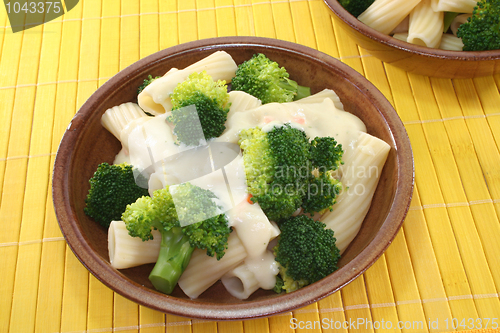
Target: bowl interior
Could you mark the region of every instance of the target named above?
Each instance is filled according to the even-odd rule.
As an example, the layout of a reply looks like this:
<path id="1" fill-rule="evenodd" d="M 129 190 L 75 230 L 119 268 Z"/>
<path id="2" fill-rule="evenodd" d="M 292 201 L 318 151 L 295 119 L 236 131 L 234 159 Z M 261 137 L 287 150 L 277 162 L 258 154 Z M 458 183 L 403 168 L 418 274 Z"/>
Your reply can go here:
<path id="1" fill-rule="evenodd" d="M 63 138 L 57 155 L 53 179 L 54 204 L 61 229 L 74 253 L 98 279 L 115 291 L 143 305 L 162 311 L 195 318 L 222 319 L 239 319 L 264 316 L 289 310 L 311 303 L 337 290 L 358 276 L 380 256 L 396 234 L 405 216 L 411 196 L 413 183 L 413 165 L 410 145 L 403 127 L 395 111 L 379 91 L 355 71 L 323 53 L 301 46 L 281 41 L 252 37 L 228 38 L 193 42 L 168 49 L 143 59 L 116 75 L 91 96 L 74 118 Z M 278 295 L 271 291 L 258 290 L 245 302 L 232 297 L 219 282 L 195 300 L 191 300 L 177 287 L 170 296 L 156 292 L 147 278 L 153 264 L 118 271 L 110 266 L 107 245 L 107 231 L 84 214 L 83 210 L 89 186 L 88 181 L 99 163 L 112 162 L 122 145 L 100 125 L 101 115 L 109 108 L 124 102 L 136 102 L 136 89 L 147 75 L 162 75 L 172 67 L 183 68 L 218 50 L 226 50 L 239 64 L 259 51 L 286 68 L 292 78 L 302 85 L 311 87 L 313 93 L 328 87 L 337 92 L 348 111 L 358 116 L 365 122 L 369 133 L 387 142 L 392 148 L 385 166 L 370 210 L 358 235 L 343 255 L 339 263 L 340 269 L 323 280 L 288 295 Z"/>

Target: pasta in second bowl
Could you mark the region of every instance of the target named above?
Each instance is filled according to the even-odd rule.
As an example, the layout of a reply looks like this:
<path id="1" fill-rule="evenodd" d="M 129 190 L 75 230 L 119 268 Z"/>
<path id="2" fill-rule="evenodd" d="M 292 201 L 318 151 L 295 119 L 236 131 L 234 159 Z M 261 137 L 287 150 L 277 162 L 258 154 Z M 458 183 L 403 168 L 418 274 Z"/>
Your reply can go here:
<path id="1" fill-rule="evenodd" d="M 500 73 L 500 50 L 478 51 L 454 51 L 423 46 L 409 43 L 386 34 L 393 30 L 392 26 L 387 27 L 385 32 L 383 27 L 378 31 L 363 23 L 356 17 L 352 15 L 336 0 L 324 0 L 337 24 L 360 46 L 372 55 L 387 63 L 403 69 L 408 72 L 428 76 L 446 78 L 469 78 L 493 75 Z M 397 16 L 399 11 L 403 11 L 405 6 L 412 6 L 420 1 L 394 1 L 389 3 L 396 8 L 390 15 Z M 376 18 L 359 16 L 364 22 L 373 21 L 390 21 L 392 17 Z M 428 22 L 421 22 L 422 27 L 428 28 L 434 24 L 430 18 Z M 424 43 L 417 39 L 417 43 Z M 407 15 L 406 12 L 400 15 Z M 444 43 L 449 39 L 445 38 Z M 469 2 L 476 3 L 471 0 Z"/>
<path id="2" fill-rule="evenodd" d="M 378 90 L 356 71 L 327 55 L 307 47 L 279 40 L 251 37 L 224 37 L 191 42 L 166 49 L 141 60 L 117 74 L 96 91 L 82 107 L 70 123 L 58 150 L 53 174 L 53 195 L 56 214 L 62 231 L 71 249 L 88 270 L 109 288 L 137 303 L 161 311 L 187 317 L 220 320 L 243 319 L 267 316 L 292 310 L 310 304 L 340 289 L 365 271 L 385 251 L 400 228 L 409 206 L 413 187 L 413 162 L 410 144 L 402 123 L 390 104 Z M 135 111 L 130 108 L 137 101 L 137 88 L 148 75 L 161 75 L 175 68 L 184 68 L 218 51 L 225 51 L 239 64 L 256 54 L 262 53 L 287 68 L 290 74 L 300 85 L 310 87 L 313 95 L 318 96 L 326 87 L 336 92 L 340 99 L 327 103 L 342 105 L 346 111 L 360 119 L 366 126 L 366 139 L 374 138 L 389 148 L 385 164 L 379 175 L 379 179 L 366 215 L 356 236 L 348 245 L 342 240 L 342 256 L 338 263 L 338 270 L 317 282 L 293 292 L 278 294 L 271 290 L 259 289 L 248 296 L 236 297 L 225 290 L 237 278 L 249 273 L 243 266 L 199 294 L 195 290 L 191 295 L 183 285 L 188 278 L 182 279 L 169 296 L 156 291 L 148 277 L 153 263 L 129 268 L 111 264 L 108 248 L 108 229 L 102 227 L 84 213 L 85 199 L 89 189 L 89 181 L 97 166 L 104 161 L 112 164 L 122 147 L 112 127 L 109 132 L 101 124 L 102 114 L 118 105 L 123 105 L 133 118 Z M 360 138 L 360 144 L 367 145 L 366 156 L 373 155 L 373 150 Z M 359 211 L 366 203 L 357 202 L 351 211 Z M 239 252 L 238 247 L 233 247 L 231 235 L 228 246 Z M 119 225 L 112 233 L 124 233 Z"/>

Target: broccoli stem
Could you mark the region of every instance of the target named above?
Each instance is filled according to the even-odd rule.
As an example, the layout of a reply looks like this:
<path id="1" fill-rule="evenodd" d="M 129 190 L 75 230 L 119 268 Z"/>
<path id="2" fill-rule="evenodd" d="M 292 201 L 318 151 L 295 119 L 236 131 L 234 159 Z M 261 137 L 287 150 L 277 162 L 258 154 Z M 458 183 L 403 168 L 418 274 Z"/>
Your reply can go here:
<path id="1" fill-rule="evenodd" d="M 175 227 L 167 231 L 161 232 L 162 238 L 159 255 L 156 264 L 148 277 L 156 289 L 166 294 L 171 294 L 177 283 L 181 275 L 186 268 L 191 258 L 194 249 L 189 242 L 189 237 L 185 235 L 180 227 Z"/>
<path id="2" fill-rule="evenodd" d="M 310 87 L 307 87 L 298 85 L 297 88 L 297 93 L 294 99 L 295 100 L 299 100 L 303 98 L 311 95 L 311 91 Z"/>
<path id="3" fill-rule="evenodd" d="M 297 87 L 298 85 L 296 81 L 286 78 L 285 78 L 278 82 L 278 86 L 282 88 L 293 92 L 297 90 Z"/>
<path id="4" fill-rule="evenodd" d="M 285 80 L 280 81 L 278 85 L 282 88 L 296 93 L 293 99 L 295 100 L 299 100 L 300 99 L 311 95 L 309 87 L 301 86 L 295 81 L 287 78 L 285 78 Z"/>

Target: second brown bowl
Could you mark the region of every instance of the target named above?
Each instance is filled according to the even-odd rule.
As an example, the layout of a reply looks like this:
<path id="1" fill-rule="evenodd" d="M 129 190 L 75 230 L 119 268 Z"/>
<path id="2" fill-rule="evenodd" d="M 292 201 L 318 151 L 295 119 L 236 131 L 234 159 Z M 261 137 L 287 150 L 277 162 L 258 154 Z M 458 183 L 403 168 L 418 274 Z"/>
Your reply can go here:
<path id="1" fill-rule="evenodd" d="M 400 68 L 408 72 L 428 76 L 446 78 L 470 78 L 500 74 L 500 50 L 482 51 L 452 51 L 436 49 L 412 44 L 402 41 L 377 31 L 364 24 L 344 9 L 337 0 L 323 0 L 331 11 L 332 17 L 338 24 L 355 42 L 369 53 L 382 61 Z"/>

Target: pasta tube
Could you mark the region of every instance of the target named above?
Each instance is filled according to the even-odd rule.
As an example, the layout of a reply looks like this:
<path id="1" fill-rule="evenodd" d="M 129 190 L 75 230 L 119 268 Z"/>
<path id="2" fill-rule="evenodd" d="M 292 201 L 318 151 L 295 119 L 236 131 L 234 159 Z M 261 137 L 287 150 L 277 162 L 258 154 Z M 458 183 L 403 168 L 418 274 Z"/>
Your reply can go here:
<path id="1" fill-rule="evenodd" d="M 227 213 L 229 224 L 233 226 L 238 236 L 247 252 L 248 256 L 245 260 L 248 269 L 252 272 L 259 283 L 259 287 L 266 289 L 272 289 L 275 285 L 276 278 L 275 277 L 278 273 L 278 268 L 274 259 L 274 255 L 267 250 L 270 241 L 279 235 L 280 231 L 276 223 L 270 221 L 261 208 L 258 203 L 251 204 L 245 199 Z"/>
<path id="2" fill-rule="evenodd" d="M 448 12 L 465 13 L 472 13 L 473 9 L 477 4 L 477 0 L 432 0 L 432 7 L 434 11 Z"/>
<path id="3" fill-rule="evenodd" d="M 262 102 L 257 98 L 245 92 L 241 91 L 229 91 L 229 100 L 230 108 L 227 116 L 228 120 L 235 112 L 240 112 L 249 110 L 254 109 L 262 105 Z"/>
<path id="4" fill-rule="evenodd" d="M 395 33 L 393 36 L 393 38 L 406 42 L 407 42 L 408 37 L 408 33 L 406 32 L 401 32 L 399 33 Z"/>
<path id="5" fill-rule="evenodd" d="M 461 38 L 454 36 L 456 35 L 450 34 L 443 34 L 439 48 L 445 50 L 458 51 L 462 51 L 464 45 Z"/>
<path id="6" fill-rule="evenodd" d="M 111 108 L 105 111 L 101 118 L 101 124 L 119 140 L 120 140 L 120 134 L 123 129 L 134 120 L 139 118 L 143 118 L 148 119 L 147 115 L 144 112 L 136 103 L 128 102 Z"/>
<path id="7" fill-rule="evenodd" d="M 359 132 L 359 138 L 354 151 L 349 158 L 344 161 L 344 165 L 339 167 L 341 175 L 341 182 L 348 188 L 339 194 L 337 201 L 332 210 L 324 214 L 321 219 L 330 229 L 334 230 L 336 239 L 337 246 L 342 253 L 357 234 L 366 215 L 370 207 L 372 199 L 378 183 L 383 166 L 390 150 L 390 146 L 382 140 L 363 132 Z"/>
<path id="8" fill-rule="evenodd" d="M 221 282 L 229 293 L 233 296 L 239 299 L 246 299 L 259 288 L 259 282 L 256 278 L 254 273 L 249 269 L 247 265 L 243 263 L 227 273 L 221 278 Z"/>
<path id="9" fill-rule="evenodd" d="M 108 230 L 108 250 L 111 266 L 117 269 L 124 269 L 150 263 L 155 263 L 157 260 L 160 248 L 161 238 L 159 231 L 155 230 L 152 231 L 154 239 L 144 242 L 139 238 L 130 236 L 123 221 L 112 221 Z"/>
<path id="10" fill-rule="evenodd" d="M 359 20 L 374 29 L 384 34 L 388 34 L 396 28 L 416 6 L 421 0 L 375 0 L 362 14 L 358 16 Z"/>
<path id="11" fill-rule="evenodd" d="M 185 80 L 191 73 L 206 71 L 215 81 L 220 80 L 224 80 L 229 83 L 235 75 L 237 65 L 229 54 L 224 51 L 217 51 L 203 59 L 181 70 L 171 70 L 165 75 L 155 80 L 147 86 L 138 96 L 138 104 L 146 111 L 154 115 L 159 115 L 171 111 L 172 105 L 170 101 L 170 96 L 177 85 Z"/>
<path id="12" fill-rule="evenodd" d="M 302 104 L 307 103 L 319 103 L 323 102 L 325 98 L 330 98 L 333 102 L 335 107 L 340 110 L 344 110 L 344 108 L 343 104 L 340 100 L 339 96 L 336 93 L 336 92 L 331 89 L 325 89 L 317 93 L 306 97 L 299 100 L 298 102 Z"/>
<path id="13" fill-rule="evenodd" d="M 243 262 L 243 260 L 247 257 L 247 253 L 242 243 L 236 234 L 233 231 L 228 238 L 228 246 L 224 256 L 219 260 L 214 257 L 207 256 L 206 251 L 198 249 L 194 250 L 190 261 L 186 269 L 181 276 L 178 282 L 179 286 L 186 295 L 191 298 L 196 298 L 216 282 L 228 272 Z"/>
<path id="14" fill-rule="evenodd" d="M 413 10 L 410 14 L 409 19 L 409 28 L 407 41 L 410 43 L 433 48 L 437 48 L 439 45 L 443 34 L 444 24 L 444 12 L 436 12 L 432 9 L 431 0 L 422 0 Z"/>
<path id="15" fill-rule="evenodd" d="M 457 34 L 458 28 L 464 23 L 466 22 L 468 18 L 472 16 L 471 14 L 459 14 L 461 15 L 457 15 L 453 20 L 450 25 L 450 29 L 455 37 Z"/>

